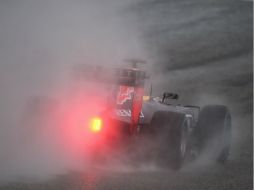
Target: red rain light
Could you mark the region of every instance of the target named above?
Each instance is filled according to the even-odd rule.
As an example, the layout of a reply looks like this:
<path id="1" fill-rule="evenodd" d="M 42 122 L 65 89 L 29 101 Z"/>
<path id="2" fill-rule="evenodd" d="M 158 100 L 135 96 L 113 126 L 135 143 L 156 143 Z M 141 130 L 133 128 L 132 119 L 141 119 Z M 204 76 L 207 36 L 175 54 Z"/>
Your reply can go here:
<path id="1" fill-rule="evenodd" d="M 102 119 L 99 117 L 95 117 L 91 119 L 89 124 L 89 128 L 91 132 L 96 133 L 100 132 L 102 129 Z"/>

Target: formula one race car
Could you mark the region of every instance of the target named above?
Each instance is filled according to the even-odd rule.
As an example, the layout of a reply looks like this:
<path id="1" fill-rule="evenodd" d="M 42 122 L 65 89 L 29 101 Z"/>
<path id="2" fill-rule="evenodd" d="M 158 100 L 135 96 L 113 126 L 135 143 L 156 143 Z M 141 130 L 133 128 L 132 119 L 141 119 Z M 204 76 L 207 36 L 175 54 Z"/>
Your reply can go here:
<path id="1" fill-rule="evenodd" d="M 83 70 L 84 75 L 96 76 L 96 81 L 111 83 L 112 87 L 109 91 L 109 95 L 106 107 L 97 115 L 90 120 L 89 126 L 92 131 L 98 134 L 98 139 L 100 136 L 100 143 L 96 144 L 96 150 L 100 150 L 102 144 L 104 145 L 106 140 L 110 147 L 115 147 L 121 144 L 127 144 L 129 152 L 136 151 L 148 158 L 155 158 L 159 165 L 168 167 L 174 169 L 178 169 L 187 161 L 192 160 L 204 152 L 207 151 L 212 159 L 222 163 L 226 161 L 229 155 L 230 147 L 231 125 L 231 118 L 230 113 L 227 107 L 223 105 L 208 105 L 201 108 L 197 106 L 183 105 L 169 103 L 169 100 L 178 100 L 178 95 L 174 93 L 164 93 L 162 98 L 151 97 L 151 94 L 146 95 L 144 92 L 145 80 L 149 78 L 145 71 L 141 70 L 137 65 L 141 60 L 131 60 L 133 66 L 125 68 L 115 69 L 111 77 L 105 77 L 98 73 L 106 73 L 103 67 L 99 67 L 87 68 Z M 140 143 L 145 151 L 143 152 L 137 148 Z M 85 80 L 89 80 L 88 76 Z"/>

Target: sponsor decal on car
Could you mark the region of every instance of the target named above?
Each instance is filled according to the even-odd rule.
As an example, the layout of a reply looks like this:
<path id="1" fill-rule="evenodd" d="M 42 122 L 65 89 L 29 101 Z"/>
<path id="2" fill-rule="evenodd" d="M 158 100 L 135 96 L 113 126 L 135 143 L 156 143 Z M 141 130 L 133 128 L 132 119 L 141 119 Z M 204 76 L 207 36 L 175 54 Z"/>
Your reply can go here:
<path id="1" fill-rule="evenodd" d="M 131 100 L 133 95 L 132 94 L 134 91 L 134 87 L 125 86 L 121 86 L 120 85 L 119 90 L 117 94 L 117 104 L 120 105 L 124 104 L 127 100 Z"/>
<path id="2" fill-rule="evenodd" d="M 116 115 L 122 117 L 131 117 L 131 110 L 129 109 L 116 109 L 115 112 L 116 110 Z M 140 113 L 140 118 L 144 118 L 144 115 L 142 111 Z"/>

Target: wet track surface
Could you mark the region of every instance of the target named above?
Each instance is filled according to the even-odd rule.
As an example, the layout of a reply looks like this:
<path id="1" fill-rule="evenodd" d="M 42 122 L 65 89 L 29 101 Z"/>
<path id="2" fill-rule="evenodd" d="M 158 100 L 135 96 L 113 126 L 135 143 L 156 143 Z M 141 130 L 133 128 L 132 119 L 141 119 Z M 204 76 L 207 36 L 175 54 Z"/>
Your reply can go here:
<path id="1" fill-rule="evenodd" d="M 253 189 L 252 136 L 252 73 L 252 53 L 253 49 L 252 26 L 253 18 L 252 1 L 230 0 L 185 0 L 181 1 L 173 0 L 162 0 L 156 1 L 150 0 L 134 4 L 127 9 L 133 13 L 139 22 L 150 58 L 164 69 L 153 68 L 163 77 L 155 77 L 157 84 L 154 91 L 159 94 L 163 91 L 174 91 L 185 95 L 181 100 L 185 103 L 204 105 L 208 96 L 210 103 L 214 103 L 219 96 L 228 105 L 232 113 L 233 121 L 233 134 L 232 153 L 227 164 L 223 166 L 210 164 L 206 165 L 195 163 L 177 172 L 161 170 L 155 167 L 145 166 L 141 168 L 136 168 L 126 165 L 103 168 L 85 169 L 81 172 L 72 171 L 61 175 L 56 175 L 49 179 L 37 182 L 19 179 L 14 182 L 0 184 L 0 190 L 9 189 L 23 190 L 28 189 L 69 189 L 91 190 L 104 189 L 148 189 L 192 190 L 215 189 L 223 190 L 230 189 L 234 190 L 244 189 L 249 190 Z"/>
<path id="2" fill-rule="evenodd" d="M 18 189 L 22 190 L 29 189 L 70 189 L 84 189 L 88 190 L 113 189 L 156 189 L 160 190 L 167 189 L 174 189 L 179 190 L 188 189 L 192 190 L 201 189 L 219 189 L 223 190 L 228 189 L 252 189 L 252 171 L 251 162 L 237 161 L 232 160 L 225 166 L 220 166 L 216 165 L 203 168 L 194 167 L 190 170 L 186 169 L 176 172 L 164 171 L 156 169 L 137 171 L 133 168 L 131 172 L 130 170 L 120 171 L 101 170 L 95 169 L 82 173 L 71 172 L 67 175 L 63 175 L 57 176 L 50 180 L 45 182 L 25 182 L 11 183 L 0 188 L 1 189 Z"/>

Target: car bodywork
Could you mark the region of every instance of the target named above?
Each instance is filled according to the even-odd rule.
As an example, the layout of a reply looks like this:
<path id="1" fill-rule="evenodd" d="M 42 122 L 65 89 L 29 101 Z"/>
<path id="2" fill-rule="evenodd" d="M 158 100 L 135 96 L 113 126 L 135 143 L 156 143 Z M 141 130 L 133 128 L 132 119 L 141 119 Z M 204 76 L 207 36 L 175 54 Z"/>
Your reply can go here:
<path id="1" fill-rule="evenodd" d="M 138 69 L 135 64 L 130 68 L 125 68 L 117 69 L 116 76 L 112 90 L 108 99 L 109 104 L 105 110 L 107 113 L 107 117 L 109 117 L 122 122 L 129 126 L 130 130 L 130 135 L 136 133 L 138 129 L 143 128 L 151 123 L 152 120 L 155 113 L 159 111 L 167 111 L 184 114 L 188 122 L 189 128 L 195 127 L 200 109 L 198 106 L 186 106 L 178 104 L 168 104 L 166 100 L 169 99 L 177 99 L 179 95 L 172 93 L 164 93 L 163 98 L 155 97 L 150 95 L 144 94 L 144 89 L 145 81 L 149 79 L 145 71 Z"/>

